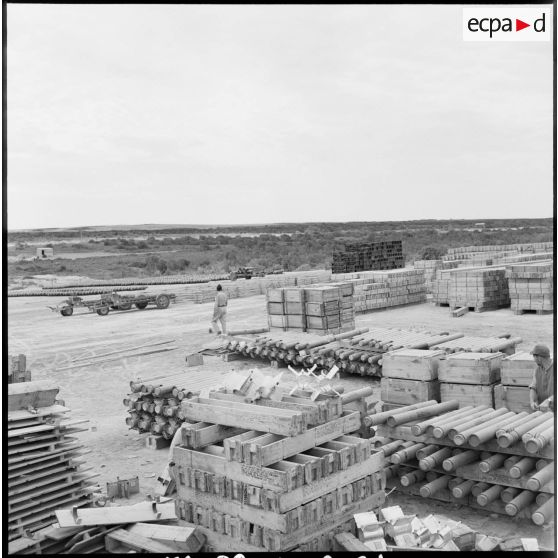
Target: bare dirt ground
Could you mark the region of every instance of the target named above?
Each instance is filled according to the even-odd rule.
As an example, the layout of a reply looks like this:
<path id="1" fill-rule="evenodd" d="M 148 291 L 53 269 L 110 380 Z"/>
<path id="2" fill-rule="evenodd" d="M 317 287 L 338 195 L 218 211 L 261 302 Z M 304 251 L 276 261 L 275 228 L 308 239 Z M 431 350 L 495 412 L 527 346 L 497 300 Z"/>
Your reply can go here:
<path id="1" fill-rule="evenodd" d="M 80 439 L 91 451 L 86 460 L 99 473 L 98 482 L 103 488 L 106 482 L 139 475 L 141 492 L 130 500 L 122 500 L 123 505 L 142 499 L 156 487 L 156 478 L 168 460 L 168 450 L 153 450 L 145 448 L 145 436 L 127 428 L 125 421 L 127 411 L 122 401 L 129 392 L 129 381 L 140 377 L 147 378 L 175 372 L 204 369 L 224 372 L 232 369 L 261 367 L 265 364 L 252 360 L 227 363 L 216 357 L 204 357 L 205 361 L 200 367 L 185 368 L 185 355 L 199 350 L 215 337 L 207 332 L 213 304 L 176 304 L 165 310 L 150 309 L 115 312 L 103 317 L 77 309 L 73 317 L 63 317 L 48 310 L 46 306 L 57 303 L 52 297 L 8 298 L 8 345 L 10 354 L 25 353 L 33 380 L 52 379 L 60 386 L 59 396 L 72 411 L 71 417 L 90 419 L 90 430 L 81 434 Z M 432 332 L 457 331 L 476 336 L 495 336 L 508 333 L 523 340 L 517 350 L 530 350 L 537 341 L 553 346 L 553 316 L 526 315 L 516 316 L 508 309 L 479 313 L 469 313 L 460 318 L 451 318 L 448 309 L 426 303 L 356 316 L 356 327 L 377 326 L 424 329 Z M 543 548 L 554 549 L 554 523 L 541 529 L 528 520 L 518 520 L 485 512 L 392 493 L 388 498 L 388 505 L 400 504 L 407 513 L 416 513 L 421 517 L 433 513 L 462 521 L 479 532 L 500 537 L 516 536 L 536 537 Z M 229 329 L 267 326 L 265 296 L 230 300 L 229 306 Z M 141 356 L 119 358 L 100 364 L 69 368 L 73 359 L 84 356 L 93 356 L 156 341 L 175 340 L 176 350 Z M 379 394 L 379 381 L 350 375 L 342 379 L 346 391 L 371 384 Z"/>

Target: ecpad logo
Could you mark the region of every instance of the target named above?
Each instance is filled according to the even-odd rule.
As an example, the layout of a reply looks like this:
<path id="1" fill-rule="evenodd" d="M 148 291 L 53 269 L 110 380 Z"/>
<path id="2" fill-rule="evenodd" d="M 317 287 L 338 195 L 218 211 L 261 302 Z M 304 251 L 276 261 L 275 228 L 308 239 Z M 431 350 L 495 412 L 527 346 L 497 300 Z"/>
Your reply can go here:
<path id="1" fill-rule="evenodd" d="M 539 8 L 463 8 L 463 37 L 465 41 L 550 41 L 550 29 L 552 25 L 551 7 Z"/>

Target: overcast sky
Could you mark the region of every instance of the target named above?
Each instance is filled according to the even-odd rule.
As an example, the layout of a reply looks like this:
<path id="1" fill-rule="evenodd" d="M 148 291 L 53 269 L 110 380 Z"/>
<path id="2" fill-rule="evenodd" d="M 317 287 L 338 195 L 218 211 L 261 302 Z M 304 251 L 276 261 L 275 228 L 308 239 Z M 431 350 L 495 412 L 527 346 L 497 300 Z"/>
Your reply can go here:
<path id="1" fill-rule="evenodd" d="M 463 42 L 461 6 L 335 6 L 49 5 L 7 4 L 8 107 L 8 225 L 9 229 L 143 223 L 226 224 L 271 222 L 541 217 L 552 217 L 552 42 Z"/>

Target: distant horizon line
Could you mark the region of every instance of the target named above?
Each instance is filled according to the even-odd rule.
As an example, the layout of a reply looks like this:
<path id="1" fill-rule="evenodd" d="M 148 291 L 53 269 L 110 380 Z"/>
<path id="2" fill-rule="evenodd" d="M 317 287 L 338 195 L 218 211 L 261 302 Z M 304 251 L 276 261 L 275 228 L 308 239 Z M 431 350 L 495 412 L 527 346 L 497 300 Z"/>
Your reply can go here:
<path id="1" fill-rule="evenodd" d="M 548 217 L 490 217 L 441 219 L 441 218 L 408 219 L 398 220 L 373 220 L 367 221 L 363 220 L 343 221 L 287 221 L 264 223 L 213 224 L 183 224 L 161 223 L 122 224 L 114 225 L 88 225 L 28 228 L 7 229 L 7 233 L 39 231 L 71 230 L 104 229 L 112 230 L 119 229 L 129 229 L 146 227 L 153 228 L 217 228 L 250 227 L 266 227 L 292 225 L 333 224 L 401 223 L 438 222 L 470 222 L 481 223 L 493 221 L 512 221 L 516 220 L 527 221 L 540 221 L 554 219 L 553 215 Z"/>

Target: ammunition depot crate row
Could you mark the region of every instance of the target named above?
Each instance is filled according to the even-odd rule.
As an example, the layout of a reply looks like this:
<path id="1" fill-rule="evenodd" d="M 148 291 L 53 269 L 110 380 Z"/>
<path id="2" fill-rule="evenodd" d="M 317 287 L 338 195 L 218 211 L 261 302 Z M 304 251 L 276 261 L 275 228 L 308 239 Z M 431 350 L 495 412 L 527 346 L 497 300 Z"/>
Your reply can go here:
<path id="1" fill-rule="evenodd" d="M 506 274 L 509 284 L 509 290 L 512 310 L 517 314 L 521 314 L 527 311 L 535 311 L 538 313 L 551 312 L 554 310 L 553 303 L 553 262 L 551 260 L 535 263 L 512 264 L 507 266 Z"/>
<path id="2" fill-rule="evenodd" d="M 332 273 L 349 273 L 370 270 L 379 270 L 394 269 L 404 267 L 404 259 L 401 241 L 387 241 L 383 242 L 346 244 L 343 251 L 333 251 L 332 268 Z"/>
<path id="3" fill-rule="evenodd" d="M 230 405 L 228 413 L 214 414 L 220 421 L 197 423 L 199 415 L 190 413 L 190 409 L 184 409 L 186 422 L 182 425 L 182 442 L 174 448 L 172 460 L 177 491 L 176 510 L 181 519 L 200 526 L 210 548 L 216 551 L 288 551 L 296 548 L 329 551 L 333 543 L 332 536 L 341 529 L 349 527 L 354 513 L 379 508 L 385 500 L 384 458 L 382 453 L 373 451 L 368 440 L 353 435 L 361 426 L 361 413 L 342 409 L 340 397 L 321 395 L 315 402 L 304 391 L 295 391 L 292 395 L 269 401 L 264 407 L 255 404 L 245 405 L 243 397 L 225 394 Z M 286 406 L 292 407 L 295 399 L 305 421 L 303 431 L 286 434 L 265 433 L 271 425 L 265 416 L 282 417 Z M 254 420 L 232 436 L 228 429 L 239 427 L 234 415 L 238 406 L 240 417 L 250 405 L 254 410 Z M 330 409 L 328 421 L 323 413 L 324 404 Z"/>
<path id="4" fill-rule="evenodd" d="M 267 300 L 268 322 L 270 329 L 275 328 L 285 331 L 298 331 L 321 335 L 343 333 L 354 329 L 353 286 L 352 282 L 346 282 L 302 288 L 279 288 L 267 290 Z"/>
<path id="5" fill-rule="evenodd" d="M 552 413 L 516 413 L 503 409 L 469 406 L 461 409 L 455 401 L 438 404 L 433 402 L 404 407 L 368 417 L 368 423 L 375 427 L 376 438 L 371 440 L 392 464 L 388 474 L 388 485 L 404 492 L 461 504 L 511 516 L 530 517 L 538 526 L 553 519 L 554 505 L 554 438 Z"/>

